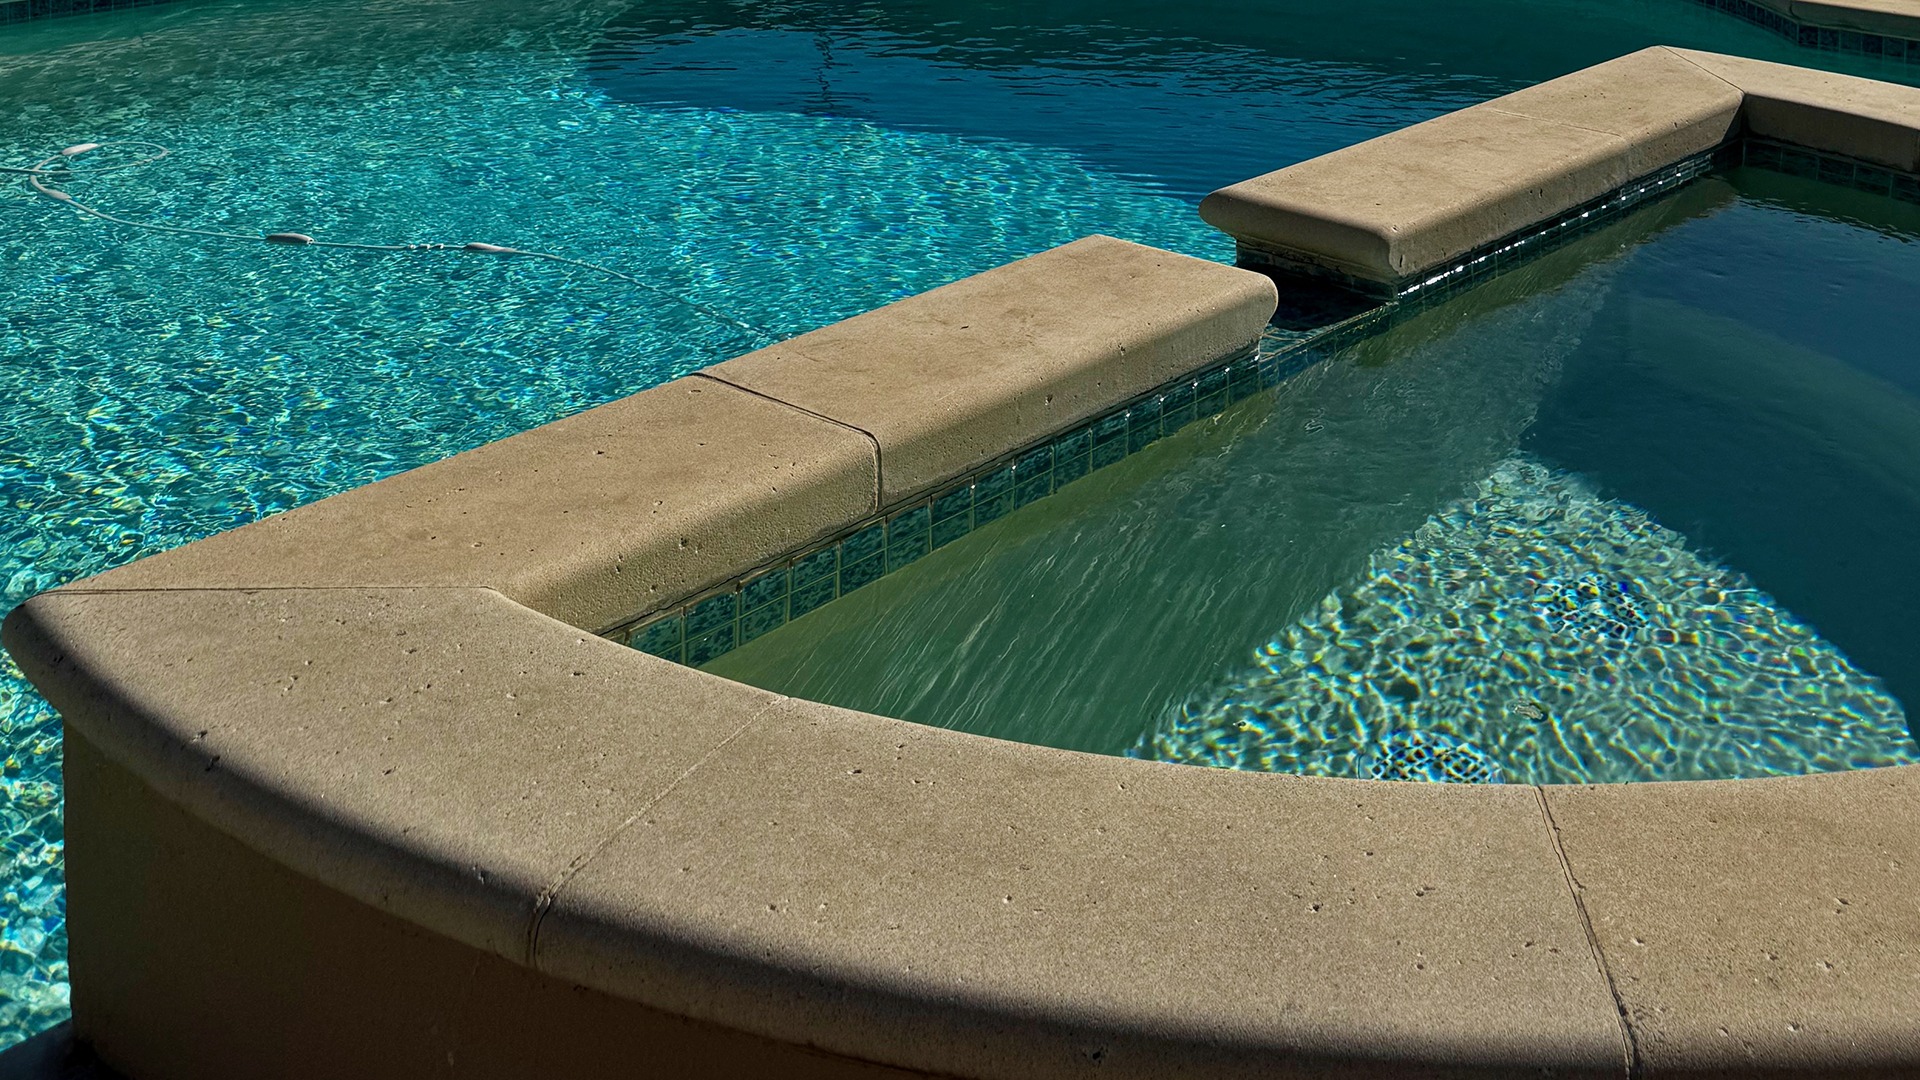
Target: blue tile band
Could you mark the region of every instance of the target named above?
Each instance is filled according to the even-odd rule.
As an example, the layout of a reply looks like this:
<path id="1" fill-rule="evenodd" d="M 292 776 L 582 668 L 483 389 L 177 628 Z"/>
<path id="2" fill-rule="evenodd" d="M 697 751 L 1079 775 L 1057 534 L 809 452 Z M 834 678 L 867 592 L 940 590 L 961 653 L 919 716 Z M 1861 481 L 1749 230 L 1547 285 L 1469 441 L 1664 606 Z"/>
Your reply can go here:
<path id="1" fill-rule="evenodd" d="M 1749 0 L 1694 0 L 1702 6 L 1711 8 L 1769 30 L 1801 46 L 1821 51 L 1884 59 L 1890 61 L 1920 64 L 1920 40 L 1910 38 L 1853 31 L 1807 24 Z"/>
<path id="2" fill-rule="evenodd" d="M 123 10 L 132 8 L 153 6 L 169 0 L 0 0 L 0 25 L 4 25 L 57 17 Z"/>
<path id="3" fill-rule="evenodd" d="M 941 488 L 863 522 L 833 538 L 694 598 L 683 605 L 605 634 L 648 653 L 697 667 L 1027 505 L 1198 420 L 1217 415 L 1235 402 L 1274 384 L 1357 339 L 1362 316 L 1314 335 L 1267 342 L 1158 389 L 1050 439 L 998 459 Z"/>
<path id="4" fill-rule="evenodd" d="M 1849 158 L 1750 135 L 1740 146 L 1741 157 L 1738 163 L 1746 166 L 1877 194 L 1912 204 L 1920 204 L 1920 176 Z"/>

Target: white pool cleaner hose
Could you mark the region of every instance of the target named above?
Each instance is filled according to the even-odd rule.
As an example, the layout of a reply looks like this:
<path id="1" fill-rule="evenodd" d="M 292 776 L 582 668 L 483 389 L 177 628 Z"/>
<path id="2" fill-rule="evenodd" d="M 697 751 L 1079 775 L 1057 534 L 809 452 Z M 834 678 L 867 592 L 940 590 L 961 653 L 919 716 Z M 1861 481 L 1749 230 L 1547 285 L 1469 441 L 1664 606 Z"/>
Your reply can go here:
<path id="1" fill-rule="evenodd" d="M 167 225 L 122 218 L 81 202 L 57 185 L 75 173 L 65 163 L 108 146 L 145 152 L 143 156 L 120 163 L 89 167 L 88 174 L 116 171 L 158 162 L 171 154 L 166 146 L 133 139 L 74 144 L 27 167 L 0 166 L 0 174 L 24 176 L 31 187 L 41 195 L 84 214 L 112 223 L 154 232 L 251 243 L 266 243 L 380 253 L 409 252 L 457 252 L 538 259 L 585 269 L 616 278 L 748 334 L 766 344 L 776 340 L 775 335 L 693 300 L 603 265 L 559 255 L 482 242 L 451 243 L 369 244 L 327 241 L 299 232 L 278 232 L 261 235 Z"/>

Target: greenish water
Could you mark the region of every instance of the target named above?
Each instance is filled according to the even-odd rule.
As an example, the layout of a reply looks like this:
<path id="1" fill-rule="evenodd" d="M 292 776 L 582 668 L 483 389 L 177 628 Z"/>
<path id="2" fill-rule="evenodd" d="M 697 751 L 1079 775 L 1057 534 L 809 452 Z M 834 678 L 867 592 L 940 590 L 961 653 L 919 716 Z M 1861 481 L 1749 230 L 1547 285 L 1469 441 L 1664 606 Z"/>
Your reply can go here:
<path id="1" fill-rule="evenodd" d="M 113 149 L 79 160 L 69 190 L 111 212 L 168 225 L 375 242 L 488 241 L 596 261 L 641 279 L 651 290 L 570 266 L 442 254 L 373 256 L 163 236 L 79 217 L 15 184 L 0 187 L 0 615 L 39 591 L 628 394 L 743 351 L 753 340 L 683 299 L 783 337 L 1098 230 L 1215 259 L 1230 249 L 1192 214 L 1203 191 L 1649 44 L 1672 42 L 1910 79 L 1912 70 L 1801 53 L 1770 35 L 1681 0 L 1481 0 L 1442 7 L 1388 0 L 1329 7 L 1307 3 L 625 3 L 618 0 L 184 0 L 128 13 L 32 22 L 0 29 L 0 164 L 25 166 L 77 141 L 146 138 L 175 150 L 164 163 L 112 173 Z M 0 679 L 0 1047 L 59 1020 L 68 1003 L 57 718 L 6 659 Z M 1198 653 L 1221 665 L 1259 633 L 1253 621 L 1203 637 Z M 1257 419 L 1241 416 L 1206 437 L 1222 439 Z"/>
<path id="2" fill-rule="evenodd" d="M 1345 776 L 1571 782 L 1762 776 L 1920 761 L 1901 701 L 1920 701 L 1920 659 L 1910 647 L 1920 579 L 1907 558 L 1920 518 L 1920 378 L 1903 297 L 1920 290 L 1920 211 L 1763 173 L 1741 172 L 1737 185 L 1713 178 L 1237 406 L 710 664 L 710 670 L 793 694 L 1005 738 L 1213 765 Z"/>

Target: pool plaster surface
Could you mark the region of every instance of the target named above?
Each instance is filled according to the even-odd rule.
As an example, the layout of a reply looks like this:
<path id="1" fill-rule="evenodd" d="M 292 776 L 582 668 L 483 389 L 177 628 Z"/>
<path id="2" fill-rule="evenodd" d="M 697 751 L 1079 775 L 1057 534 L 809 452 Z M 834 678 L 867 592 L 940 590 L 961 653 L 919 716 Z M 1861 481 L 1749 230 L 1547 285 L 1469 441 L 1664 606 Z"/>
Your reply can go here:
<path id="1" fill-rule="evenodd" d="M 1920 1067 L 1920 907 L 1910 868 L 1920 862 L 1920 773 L 1909 767 L 1768 780 L 1569 787 L 1417 785 L 1213 771 L 1001 742 L 775 695 L 636 652 L 590 632 L 672 603 L 1252 342 L 1276 303 L 1264 276 L 1094 237 L 517 437 L 33 598 L 6 621 L 5 643 L 66 719 L 75 1032 L 134 1080 L 216 1074 L 508 1076 L 563 1062 L 579 1075 L 734 1075 L 774 1060 L 794 1075 L 1124 1076 L 1911 1073 Z M 1546 83 L 1523 112 L 1478 107 L 1447 121 L 1468 149 L 1546 131 L 1573 182 L 1436 186 L 1423 206 L 1365 143 L 1342 214 L 1397 226 L 1401 252 L 1428 253 L 1534 224 L 1589 188 L 1711 136 L 1750 131 L 1912 171 L 1920 91 L 1675 50 L 1652 50 L 1594 70 L 1665 72 L 1656 95 Z M 1561 132 L 1575 120 L 1615 127 L 1590 141 Z"/>

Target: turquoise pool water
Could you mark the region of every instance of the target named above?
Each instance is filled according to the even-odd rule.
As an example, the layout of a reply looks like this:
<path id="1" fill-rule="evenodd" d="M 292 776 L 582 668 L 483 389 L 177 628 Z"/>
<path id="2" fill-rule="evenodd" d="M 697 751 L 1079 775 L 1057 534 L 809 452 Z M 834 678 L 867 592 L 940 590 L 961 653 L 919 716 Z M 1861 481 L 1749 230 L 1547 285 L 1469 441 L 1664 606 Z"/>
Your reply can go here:
<path id="1" fill-rule="evenodd" d="M 1920 762 L 1907 711 L 1920 692 L 1911 621 L 1920 593 L 1909 540 L 1920 527 L 1920 380 L 1905 297 L 1920 289 L 1920 208 L 1748 169 L 1697 183 L 1559 251 L 1341 353 L 1209 422 L 1202 421 L 707 665 L 710 670 L 793 694 L 1005 738 L 1199 764 L 1336 776 L 1547 783 L 1766 776 Z"/>
<path id="2" fill-rule="evenodd" d="M 26 165 L 79 140 L 139 137 L 168 145 L 175 156 L 147 168 L 85 174 L 114 160 L 112 148 L 79 162 L 69 190 L 113 213 L 172 225 L 379 242 L 483 240 L 594 260 L 778 336 L 798 332 L 1096 230 L 1219 259 L 1229 246 L 1197 222 L 1191 205 L 1204 190 L 1657 41 L 1836 65 L 1682 0 L 1633 0 L 1617 5 L 1489 0 L 1447 7 L 1372 0 L 1326 14 L 1322 4 L 891 3 L 848 11 L 840 5 L 458 0 L 221 3 L 185 0 L 134 12 L 6 27 L 0 42 L 0 164 Z M 82 219 L 14 184 L 0 192 L 0 614 L 35 592 L 630 393 L 746 349 L 751 339 L 669 297 L 573 267 L 455 255 L 374 256 L 185 240 Z M 8 660 L 0 666 L 0 1047 L 58 1020 L 67 1008 L 56 719 Z"/>

